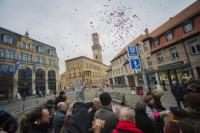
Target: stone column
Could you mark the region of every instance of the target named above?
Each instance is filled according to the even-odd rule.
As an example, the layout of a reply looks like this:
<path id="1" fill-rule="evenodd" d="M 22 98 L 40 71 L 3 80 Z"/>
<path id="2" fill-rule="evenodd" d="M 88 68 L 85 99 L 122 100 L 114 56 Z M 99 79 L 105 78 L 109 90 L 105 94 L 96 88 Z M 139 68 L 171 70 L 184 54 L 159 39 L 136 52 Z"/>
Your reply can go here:
<path id="1" fill-rule="evenodd" d="M 49 95 L 50 91 L 48 87 L 48 70 L 45 70 L 45 89 L 47 95 L 48 93 Z"/>
<path id="2" fill-rule="evenodd" d="M 157 71 L 155 74 L 155 79 L 156 77 L 157 84 L 161 84 L 160 83 L 159 73 Z"/>
<path id="3" fill-rule="evenodd" d="M 13 99 L 17 97 L 16 96 L 18 92 L 18 69 L 14 74 L 14 80 L 13 89 L 13 93 L 12 97 Z"/>
<path id="4" fill-rule="evenodd" d="M 35 95 L 36 94 L 35 81 L 35 72 L 32 71 L 32 94 Z"/>

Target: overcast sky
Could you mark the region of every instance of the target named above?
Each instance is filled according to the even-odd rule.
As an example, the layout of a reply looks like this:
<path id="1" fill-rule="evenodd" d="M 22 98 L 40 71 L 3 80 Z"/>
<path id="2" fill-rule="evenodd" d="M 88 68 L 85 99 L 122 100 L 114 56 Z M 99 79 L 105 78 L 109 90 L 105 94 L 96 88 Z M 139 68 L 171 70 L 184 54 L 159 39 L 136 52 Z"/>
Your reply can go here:
<path id="1" fill-rule="evenodd" d="M 60 69 L 61 73 L 65 71 L 64 60 L 83 55 L 85 56 L 92 57 L 91 44 L 92 46 L 91 34 L 98 31 L 100 38 L 100 43 L 103 47 L 103 60 L 105 64 L 109 65 L 111 60 L 123 47 L 140 34 L 143 33 L 145 28 L 147 28 L 151 31 L 160 25 L 195 1 L 196 0 L 0 0 L 0 12 L 1 16 L 0 21 L 0 26 L 23 35 L 28 30 L 30 37 L 34 39 L 56 47 L 59 59 Z"/>

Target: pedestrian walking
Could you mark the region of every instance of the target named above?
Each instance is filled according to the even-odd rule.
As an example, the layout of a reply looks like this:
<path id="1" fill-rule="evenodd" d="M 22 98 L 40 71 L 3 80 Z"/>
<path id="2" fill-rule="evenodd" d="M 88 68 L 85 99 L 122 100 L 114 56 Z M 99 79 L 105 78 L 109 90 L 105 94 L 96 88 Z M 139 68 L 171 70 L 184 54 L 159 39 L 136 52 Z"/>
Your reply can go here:
<path id="1" fill-rule="evenodd" d="M 64 91 L 62 91 L 64 90 L 60 91 L 59 96 L 55 98 L 55 111 L 57 108 L 57 104 L 60 102 L 65 102 L 67 99 Z"/>
<path id="2" fill-rule="evenodd" d="M 161 102 L 161 98 L 164 94 L 163 90 L 161 89 L 155 89 L 154 91 L 153 89 L 152 95 L 154 99 L 155 103 L 155 109 L 159 112 L 166 110 L 165 106 L 164 108 Z"/>
<path id="3" fill-rule="evenodd" d="M 161 81 L 164 91 L 167 91 L 165 80 L 163 80 Z"/>
<path id="4" fill-rule="evenodd" d="M 186 106 L 186 105 L 184 101 L 184 97 L 187 93 L 187 92 L 186 88 L 176 83 L 176 81 L 172 81 L 171 91 L 173 95 L 174 96 L 177 103 L 177 105 L 180 109 L 181 107 L 181 102 L 185 108 Z"/>
<path id="5" fill-rule="evenodd" d="M 164 125 L 164 121 L 163 118 L 167 115 L 168 111 L 166 111 L 158 112 L 155 108 L 155 102 L 152 96 L 150 95 L 148 95 L 144 97 L 144 101 L 146 104 L 147 105 L 146 112 L 148 116 L 153 122 L 155 126 L 155 133 L 164 133 L 163 129 Z"/>

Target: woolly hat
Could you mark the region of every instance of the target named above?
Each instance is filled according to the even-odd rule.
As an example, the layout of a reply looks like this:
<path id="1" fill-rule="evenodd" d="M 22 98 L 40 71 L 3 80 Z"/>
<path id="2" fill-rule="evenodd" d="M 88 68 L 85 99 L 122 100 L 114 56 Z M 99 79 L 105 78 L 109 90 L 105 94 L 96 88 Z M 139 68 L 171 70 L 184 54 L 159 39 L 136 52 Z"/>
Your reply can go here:
<path id="1" fill-rule="evenodd" d="M 153 99 L 152 95 L 146 95 L 144 98 L 144 102 L 147 103 L 152 99 Z"/>
<path id="2" fill-rule="evenodd" d="M 191 92 L 186 95 L 186 100 L 191 108 L 196 110 L 199 111 L 200 111 L 200 93 L 195 92 Z"/>
<path id="3" fill-rule="evenodd" d="M 157 89 L 153 90 L 152 94 L 156 97 L 160 97 L 164 95 L 164 91 L 161 89 Z"/>
<path id="4" fill-rule="evenodd" d="M 100 94 L 99 98 L 101 102 L 102 105 L 104 106 L 109 105 L 112 101 L 112 99 L 109 93 L 105 92 L 101 94 Z"/>
<path id="5" fill-rule="evenodd" d="M 55 103 L 53 99 L 49 99 L 47 102 L 47 105 L 50 106 L 55 106 Z"/>

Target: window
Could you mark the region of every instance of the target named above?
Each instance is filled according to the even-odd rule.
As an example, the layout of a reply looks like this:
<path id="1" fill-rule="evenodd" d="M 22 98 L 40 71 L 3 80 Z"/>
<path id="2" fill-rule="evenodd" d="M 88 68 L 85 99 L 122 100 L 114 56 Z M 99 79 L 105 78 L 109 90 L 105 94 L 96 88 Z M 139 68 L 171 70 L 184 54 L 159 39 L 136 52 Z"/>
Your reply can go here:
<path id="1" fill-rule="evenodd" d="M 44 52 L 44 48 L 42 46 L 38 46 L 38 52 Z"/>
<path id="2" fill-rule="evenodd" d="M 197 39 L 193 39 L 195 40 L 189 41 L 190 50 L 192 55 L 197 54 L 199 54 L 200 52 L 200 44 L 199 44 Z"/>
<path id="3" fill-rule="evenodd" d="M 28 54 L 24 53 L 21 53 L 21 60 L 27 62 L 28 62 Z"/>
<path id="4" fill-rule="evenodd" d="M 30 50 L 30 44 L 28 44 L 24 42 L 21 44 L 21 48 Z"/>
<path id="5" fill-rule="evenodd" d="M 55 60 L 51 59 L 48 59 L 48 65 L 53 66 L 55 66 Z M 68 66 L 68 71 L 70 71 L 70 66 Z"/>
<path id="6" fill-rule="evenodd" d="M 49 55 L 53 56 L 51 55 L 53 55 L 53 50 L 51 49 L 48 50 Z"/>
<path id="7" fill-rule="evenodd" d="M 186 33 L 192 31 L 193 29 L 193 27 L 192 22 L 190 22 L 184 25 L 184 30 Z"/>
<path id="8" fill-rule="evenodd" d="M 158 64 L 162 64 L 164 61 L 162 56 L 160 52 L 159 54 L 158 52 L 157 57 Z"/>
<path id="9" fill-rule="evenodd" d="M 159 39 L 156 39 L 153 43 L 154 47 L 157 47 L 161 44 L 160 43 Z"/>
<path id="10" fill-rule="evenodd" d="M 176 49 L 177 48 L 173 48 L 171 49 L 170 50 L 170 51 L 172 59 L 173 60 L 179 59 L 179 55 Z"/>
<path id="11" fill-rule="evenodd" d="M 36 58 L 36 62 L 40 64 L 45 64 L 45 59 L 42 57 L 37 56 Z"/>
<path id="12" fill-rule="evenodd" d="M 148 51 L 148 47 L 147 43 L 144 43 L 143 48 L 144 48 L 144 52 L 147 52 Z"/>
<path id="13" fill-rule="evenodd" d="M 173 38 L 173 33 L 171 31 L 166 34 L 167 41 L 171 41 Z"/>
<path id="14" fill-rule="evenodd" d="M 14 59 L 15 57 L 15 52 L 13 51 L 8 51 L 7 54 L 7 58 L 10 59 Z"/>
<path id="15" fill-rule="evenodd" d="M 151 57 L 147 57 L 147 62 L 149 66 L 152 65 Z"/>
<path id="16" fill-rule="evenodd" d="M 28 61 L 31 62 L 32 62 L 32 55 L 28 55 Z"/>
<path id="17" fill-rule="evenodd" d="M 7 43 L 12 44 L 12 37 L 7 35 L 3 35 L 3 42 Z"/>
<path id="18" fill-rule="evenodd" d="M 4 53 L 4 49 L 0 49 L 0 56 L 1 58 L 4 57 L 5 51 Z"/>

